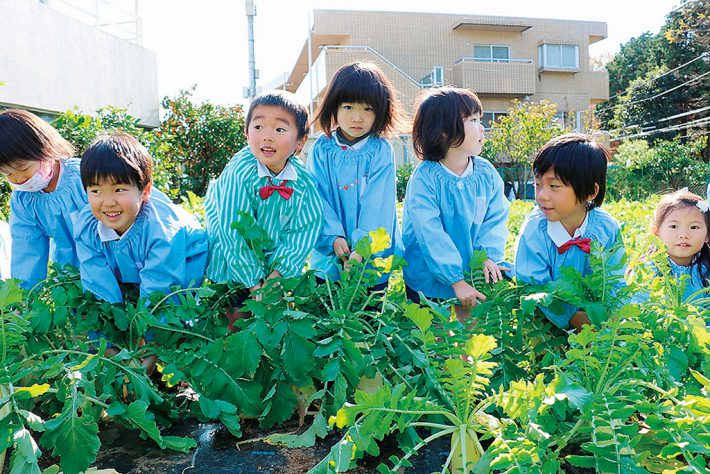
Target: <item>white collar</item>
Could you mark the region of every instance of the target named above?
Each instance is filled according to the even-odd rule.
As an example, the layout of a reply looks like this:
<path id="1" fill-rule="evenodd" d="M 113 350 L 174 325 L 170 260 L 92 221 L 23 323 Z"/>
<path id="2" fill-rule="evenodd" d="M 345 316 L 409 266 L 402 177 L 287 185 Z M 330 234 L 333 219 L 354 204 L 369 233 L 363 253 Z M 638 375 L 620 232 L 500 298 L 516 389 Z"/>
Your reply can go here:
<path id="1" fill-rule="evenodd" d="M 336 143 L 340 147 L 345 150 L 350 150 L 357 151 L 364 147 L 369 140 L 370 139 L 370 135 L 357 142 L 352 145 L 347 144 L 340 141 L 336 130 L 332 134 Z"/>
<path id="2" fill-rule="evenodd" d="M 293 181 L 297 181 L 298 175 L 295 169 L 290 162 L 290 158 L 285 166 L 278 175 L 274 175 L 264 164 L 257 160 L 258 173 L 258 177 L 261 178 L 267 177 L 273 179 Z"/>
<path id="3" fill-rule="evenodd" d="M 123 239 L 127 235 L 133 224 L 129 228 L 123 235 L 119 235 L 115 230 L 105 225 L 102 221 L 98 221 L 98 226 L 97 228 L 99 237 L 102 242 L 108 242 Z"/>
<path id="4" fill-rule="evenodd" d="M 570 240 L 584 235 L 585 234 L 588 223 L 589 212 L 587 212 L 584 220 L 579 228 L 575 232 L 573 236 L 570 236 L 564 226 L 558 221 L 548 221 L 547 229 L 547 233 L 558 248 Z"/>
<path id="5" fill-rule="evenodd" d="M 445 165 L 440 161 L 439 160 L 439 164 L 443 167 L 444 170 L 455 177 L 464 178 L 471 175 L 473 172 L 473 159 L 469 156 L 467 166 L 463 173 L 460 175 L 457 174 L 452 170 Z"/>

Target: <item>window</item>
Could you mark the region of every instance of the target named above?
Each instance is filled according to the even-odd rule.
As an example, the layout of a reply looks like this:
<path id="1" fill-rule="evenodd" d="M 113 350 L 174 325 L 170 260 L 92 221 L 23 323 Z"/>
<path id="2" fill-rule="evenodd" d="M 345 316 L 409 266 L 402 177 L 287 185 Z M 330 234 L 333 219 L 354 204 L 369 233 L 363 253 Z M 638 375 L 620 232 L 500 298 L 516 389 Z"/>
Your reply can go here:
<path id="1" fill-rule="evenodd" d="M 509 62 L 510 57 L 509 54 L 509 47 L 502 45 L 474 45 L 474 58 L 476 61 L 489 62 Z"/>
<path id="2" fill-rule="evenodd" d="M 437 66 L 433 68 L 431 73 L 427 75 L 420 79 L 420 85 L 424 87 L 429 87 L 444 86 L 444 70 L 442 66 Z"/>
<path id="3" fill-rule="evenodd" d="M 481 122 L 483 125 L 485 130 L 490 130 L 495 123 L 499 121 L 503 117 L 508 115 L 507 112 L 484 112 L 481 118 Z"/>
<path id="4" fill-rule="evenodd" d="M 579 47 L 576 45 L 552 44 L 543 44 L 538 46 L 539 58 L 539 68 L 552 68 L 575 69 L 579 69 Z"/>

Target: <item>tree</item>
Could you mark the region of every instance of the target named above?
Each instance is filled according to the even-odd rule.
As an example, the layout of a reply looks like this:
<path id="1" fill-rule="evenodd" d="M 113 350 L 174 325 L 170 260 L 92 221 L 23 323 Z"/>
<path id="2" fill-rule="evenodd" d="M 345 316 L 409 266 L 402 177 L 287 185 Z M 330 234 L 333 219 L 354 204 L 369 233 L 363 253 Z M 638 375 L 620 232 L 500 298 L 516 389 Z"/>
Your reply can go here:
<path id="1" fill-rule="evenodd" d="M 109 106 L 96 110 L 96 116 L 84 114 L 77 109 L 66 111 L 53 120 L 52 124 L 64 138 L 74 145 L 77 150 L 77 156 L 81 156 L 89 145 L 100 135 L 119 131 L 127 133 L 133 136 L 147 148 L 152 157 L 154 166 L 153 173 L 153 179 L 156 186 L 173 198 L 177 198 L 177 193 L 171 189 L 172 177 L 175 173 L 176 168 L 165 153 L 165 147 L 155 133 L 140 126 L 140 119 L 132 116 L 124 109 Z"/>
<path id="2" fill-rule="evenodd" d="M 503 116 L 492 128 L 485 145 L 483 155 L 489 159 L 495 162 L 505 182 L 513 185 L 513 192 L 517 198 L 524 198 L 528 181 L 532 178 L 531 161 L 537 151 L 550 139 L 567 131 L 555 121 L 557 106 L 544 100 L 540 102 L 522 102 L 515 100 L 507 116 Z"/>
<path id="3" fill-rule="evenodd" d="M 605 127 L 612 128 L 612 135 L 621 136 L 644 132 L 644 138 L 650 140 L 673 137 L 679 134 L 693 136 L 693 130 L 698 130 L 692 122 L 702 117 L 702 112 L 695 111 L 707 105 L 710 94 L 710 40 L 708 33 L 710 18 L 707 13 L 707 0 L 684 0 L 680 6 L 668 14 L 665 24 L 658 34 L 645 33 L 638 38 L 634 38 L 621 47 L 620 51 L 607 66 L 610 79 L 610 102 L 597 106 L 597 112 Z"/>
<path id="4" fill-rule="evenodd" d="M 204 102 L 196 105 L 191 101 L 195 86 L 189 89 L 181 91 L 176 98 L 165 97 L 161 104 L 165 112 L 165 116 L 157 133 L 158 138 L 166 145 L 166 154 L 178 165 L 179 171 L 174 175 L 173 186 L 183 194 L 188 190 L 203 197 L 210 181 L 218 176 L 233 155 L 247 144 L 244 129 L 245 119 L 242 106 L 223 107 Z"/>
<path id="5" fill-rule="evenodd" d="M 659 35 L 646 32 L 636 38 L 632 38 L 626 43 L 620 46 L 620 50 L 606 65 L 609 76 L 609 88 L 610 100 L 597 107 L 597 114 L 607 129 L 617 107 L 619 95 L 623 94 L 634 79 L 645 76 L 651 71 L 661 66 L 663 62 L 662 43 Z"/>

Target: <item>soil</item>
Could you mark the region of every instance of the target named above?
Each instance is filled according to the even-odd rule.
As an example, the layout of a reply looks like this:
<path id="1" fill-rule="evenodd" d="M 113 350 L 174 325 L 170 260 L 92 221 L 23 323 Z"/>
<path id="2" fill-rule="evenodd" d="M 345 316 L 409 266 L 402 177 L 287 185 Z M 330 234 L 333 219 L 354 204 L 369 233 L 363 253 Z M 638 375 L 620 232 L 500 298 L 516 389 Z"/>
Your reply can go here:
<path id="1" fill-rule="evenodd" d="M 286 426 L 276 430 L 261 430 L 255 422 L 246 421 L 242 423 L 243 437 L 237 441 L 221 424 L 215 423 L 202 424 L 192 420 L 163 431 L 166 435 L 189 436 L 197 441 L 199 447 L 187 454 L 161 449 L 152 442 L 140 439 L 137 431 L 124 429 L 115 425 L 103 427 L 101 435 L 102 447 L 94 466 L 104 469 L 112 468 L 122 474 L 190 474 L 263 473 L 296 474 L 305 473 L 327 455 L 333 445 L 339 441 L 341 435 L 333 434 L 317 442 L 313 448 L 294 449 L 271 445 L 259 440 L 273 433 L 294 431 L 296 426 Z M 424 448 L 414 461 L 414 467 L 407 470 L 408 473 L 430 473 L 440 469 L 448 454 L 448 442 L 444 441 Z M 377 465 L 398 451 L 396 441 L 392 439 L 384 441 L 380 458 L 367 457 L 360 461 L 357 469 L 349 472 L 360 474 L 377 472 Z"/>

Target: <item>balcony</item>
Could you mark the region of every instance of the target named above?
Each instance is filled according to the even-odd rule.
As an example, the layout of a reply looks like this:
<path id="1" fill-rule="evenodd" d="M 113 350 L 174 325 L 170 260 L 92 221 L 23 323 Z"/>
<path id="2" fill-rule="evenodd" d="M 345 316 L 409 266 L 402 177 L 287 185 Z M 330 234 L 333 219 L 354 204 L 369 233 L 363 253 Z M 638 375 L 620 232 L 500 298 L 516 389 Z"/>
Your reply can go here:
<path id="1" fill-rule="evenodd" d="M 536 92 L 536 76 L 537 72 L 532 60 L 528 59 L 512 59 L 483 61 L 473 58 L 463 57 L 454 62 L 452 80 L 457 86 L 474 90 L 477 94 L 497 94 L 511 96 L 522 96 L 531 95 Z"/>

